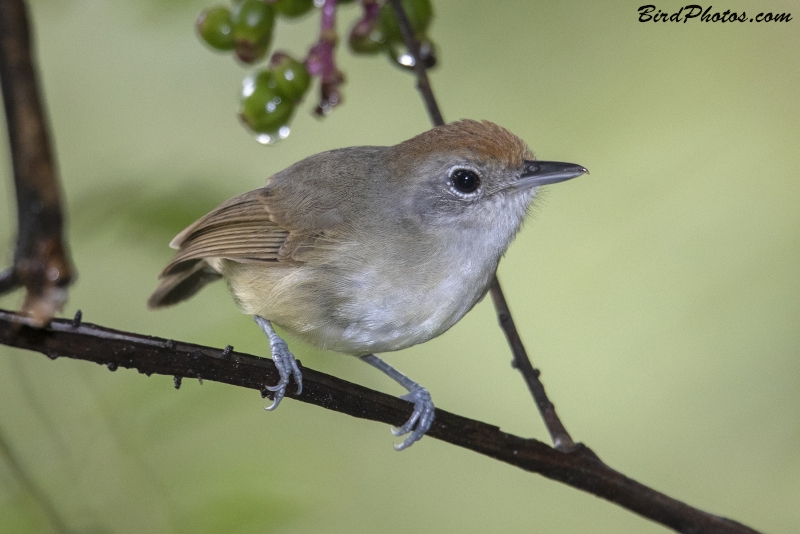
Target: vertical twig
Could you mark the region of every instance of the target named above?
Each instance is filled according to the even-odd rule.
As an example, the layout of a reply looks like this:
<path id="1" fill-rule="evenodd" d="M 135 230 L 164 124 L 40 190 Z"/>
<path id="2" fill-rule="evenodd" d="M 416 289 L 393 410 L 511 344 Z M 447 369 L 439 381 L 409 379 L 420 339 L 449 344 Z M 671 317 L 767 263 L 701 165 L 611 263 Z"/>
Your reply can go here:
<path id="1" fill-rule="evenodd" d="M 565 452 L 569 452 L 575 449 L 576 445 L 558 417 L 553 404 L 549 399 L 542 383 L 539 379 L 540 371 L 532 366 L 526 350 L 518 333 L 496 274 L 491 283 L 490 291 L 500 325 L 505 334 L 513 354 L 512 366 L 522 374 L 551 436 L 555 449 Z"/>
<path id="2" fill-rule="evenodd" d="M 18 461 L 16 455 L 5 438 L 4 434 L 0 429 L 0 458 L 4 459 L 12 475 L 26 492 L 27 491 L 40 507 L 49 522 L 55 531 L 59 533 L 64 533 L 68 532 L 65 524 L 45 492 L 41 490 Z M 0 0 L 1 3 L 7 0 Z"/>
<path id="3" fill-rule="evenodd" d="M 74 277 L 63 235 L 63 217 L 61 207 L 61 191 L 51 150 L 48 129 L 41 102 L 31 46 L 30 33 L 26 8 L 23 0 L 1 0 L 0 5 L 0 75 L 12 158 L 18 210 L 18 234 L 13 266 L 0 276 L 0 293 L 23 285 L 27 291 L 22 311 L 30 317 L 34 324 L 45 325 L 62 306 L 66 300 L 66 288 Z"/>
<path id="4" fill-rule="evenodd" d="M 432 123 L 436 126 L 444 125 L 445 122 L 432 90 L 424 62 L 420 58 L 420 50 L 419 43 L 414 35 L 410 22 L 403 8 L 400 0 L 389 0 L 393 9 L 406 46 L 409 52 L 414 57 L 414 63 L 413 67 L 417 80 L 417 88 L 420 92 L 425 103 Z"/>
<path id="5" fill-rule="evenodd" d="M 523 376 L 551 436 L 555 449 L 567 452 L 574 450 L 576 446 L 557 415 L 553 404 L 547 396 L 543 385 L 539 379 L 539 371 L 533 368 L 515 325 L 496 274 L 489 287 L 501 327 L 505 333 L 513 354 L 513 367 L 519 370 Z M 413 33 L 411 25 L 400 0 L 389 0 L 395 13 L 407 49 L 414 58 L 414 70 L 417 80 L 417 87 L 426 105 L 432 123 L 436 126 L 445 124 L 434 95 L 424 63 L 420 58 L 419 43 Z"/>

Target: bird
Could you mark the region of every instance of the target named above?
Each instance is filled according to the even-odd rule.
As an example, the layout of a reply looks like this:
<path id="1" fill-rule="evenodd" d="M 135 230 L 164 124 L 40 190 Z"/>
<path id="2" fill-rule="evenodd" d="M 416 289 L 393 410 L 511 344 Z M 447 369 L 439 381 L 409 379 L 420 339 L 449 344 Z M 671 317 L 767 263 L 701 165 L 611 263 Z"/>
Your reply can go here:
<path id="1" fill-rule="evenodd" d="M 395 436 L 406 436 L 394 449 L 403 450 L 422 438 L 434 422 L 435 408 L 428 390 L 379 358 L 378 353 L 397 351 L 441 335 L 461 319 L 487 292 L 502 256 L 519 230 L 541 186 L 562 182 L 589 172 L 584 167 L 571 163 L 537 160 L 525 141 L 493 122 L 465 119 L 433 128 L 393 146 L 359 146 L 336 149 L 312 155 L 267 178 L 266 185 L 230 199 L 180 232 L 169 245 L 177 251 L 158 277 L 162 281 L 147 302 L 151 310 L 182 302 L 213 281 L 224 279 L 239 309 L 253 318 L 269 340 L 272 357 L 281 379 L 268 389 L 275 394 L 270 410 L 277 408 L 292 380 L 302 395 L 302 373 L 287 344 L 272 325 L 319 348 L 355 356 L 386 374 L 409 392 L 401 397 L 415 405 L 411 417 L 401 426 L 392 430 Z"/>

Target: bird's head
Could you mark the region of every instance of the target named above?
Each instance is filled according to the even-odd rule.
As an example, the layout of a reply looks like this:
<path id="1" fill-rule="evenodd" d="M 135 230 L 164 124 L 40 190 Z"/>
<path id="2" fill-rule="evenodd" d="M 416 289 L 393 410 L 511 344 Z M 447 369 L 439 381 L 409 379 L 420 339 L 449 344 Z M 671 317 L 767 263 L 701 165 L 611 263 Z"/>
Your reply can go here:
<path id="1" fill-rule="evenodd" d="M 494 235 L 504 250 L 518 229 L 539 187 L 568 180 L 588 172 L 584 167 L 570 163 L 538 161 L 524 141 L 504 128 L 487 121 L 462 120 L 447 125 L 436 127 L 389 149 L 388 160 L 389 179 L 405 193 L 401 196 L 406 199 L 403 209 L 419 220 L 422 226 L 437 232 L 454 230 L 461 233 L 478 232 Z"/>

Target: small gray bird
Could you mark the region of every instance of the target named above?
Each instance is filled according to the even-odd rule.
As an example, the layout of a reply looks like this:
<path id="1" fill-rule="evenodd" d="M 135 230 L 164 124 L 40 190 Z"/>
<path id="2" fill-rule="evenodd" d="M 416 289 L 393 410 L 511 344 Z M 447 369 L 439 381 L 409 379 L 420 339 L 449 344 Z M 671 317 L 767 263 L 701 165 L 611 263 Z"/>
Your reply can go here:
<path id="1" fill-rule="evenodd" d="M 524 141 L 494 123 L 464 120 L 432 129 L 393 147 L 364 146 L 339 149 L 313 155 L 268 178 L 266 186 L 230 199 L 180 233 L 169 245 L 178 251 L 160 275 L 162 282 L 147 302 L 150 308 L 168 306 L 189 298 L 208 283 L 224 277 L 239 308 L 252 316 L 270 340 L 272 356 L 280 375 L 270 410 L 278 406 L 292 378 L 302 392 L 302 375 L 285 341 L 274 331 L 272 323 L 314 346 L 356 356 L 385 373 L 410 392 L 402 397 L 415 405 L 411 418 L 393 433 L 397 436 L 409 434 L 395 449 L 402 450 L 421 438 L 433 423 L 434 406 L 427 390 L 378 358 L 375 353 L 399 350 L 436 337 L 454 325 L 485 295 L 499 262 L 522 223 L 539 186 L 568 180 L 588 172 L 584 167 L 569 163 L 537 161 Z"/>

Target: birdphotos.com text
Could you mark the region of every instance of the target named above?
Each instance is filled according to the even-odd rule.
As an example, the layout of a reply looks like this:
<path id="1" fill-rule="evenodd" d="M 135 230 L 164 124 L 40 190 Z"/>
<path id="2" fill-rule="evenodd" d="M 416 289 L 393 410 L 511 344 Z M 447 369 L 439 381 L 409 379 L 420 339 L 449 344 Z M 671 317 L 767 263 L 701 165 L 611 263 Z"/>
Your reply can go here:
<path id="1" fill-rule="evenodd" d="M 753 22 L 757 23 L 772 22 L 790 22 L 793 18 L 791 13 L 756 12 L 734 11 L 727 9 L 716 9 L 710 5 L 706 7 L 697 4 L 687 5 L 678 9 L 677 11 L 663 10 L 654 5 L 650 4 L 638 7 L 638 22 L 662 22 L 685 23 L 690 22 L 722 23 Z"/>

